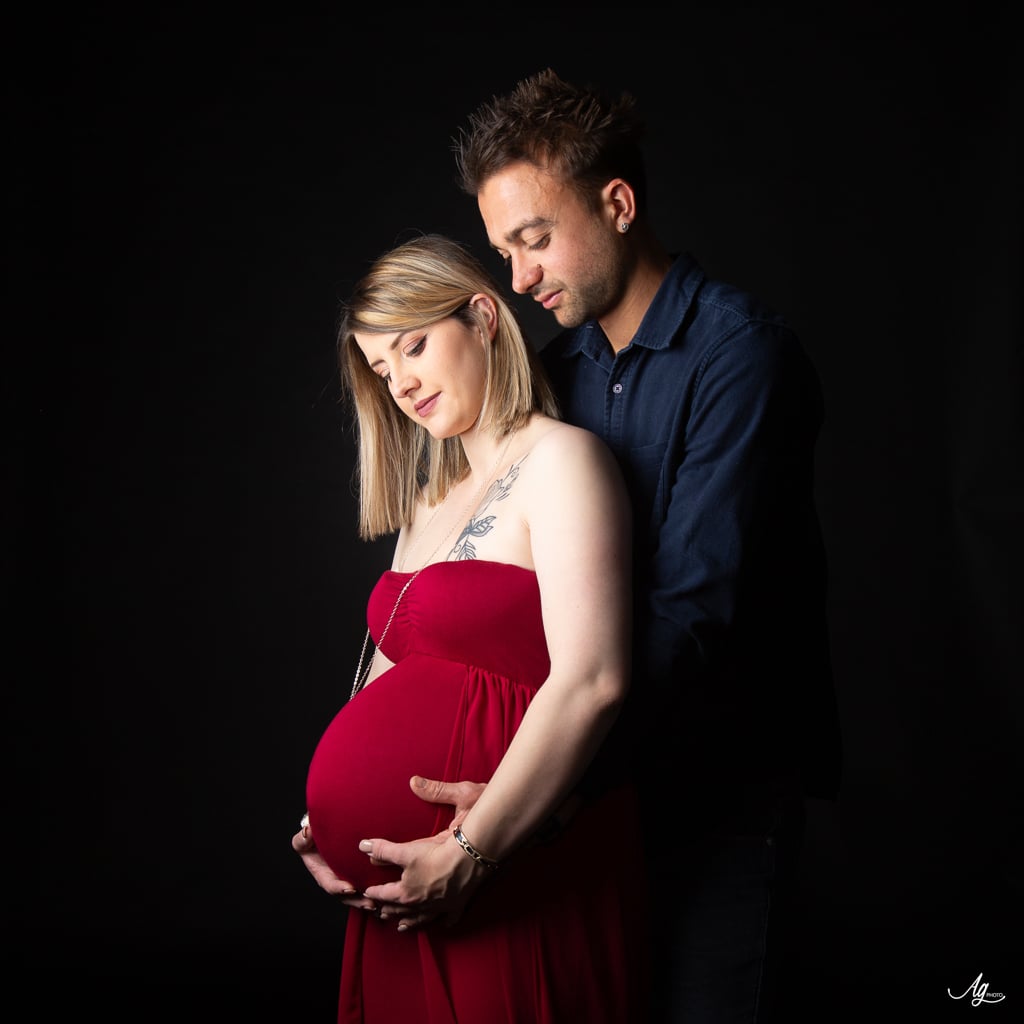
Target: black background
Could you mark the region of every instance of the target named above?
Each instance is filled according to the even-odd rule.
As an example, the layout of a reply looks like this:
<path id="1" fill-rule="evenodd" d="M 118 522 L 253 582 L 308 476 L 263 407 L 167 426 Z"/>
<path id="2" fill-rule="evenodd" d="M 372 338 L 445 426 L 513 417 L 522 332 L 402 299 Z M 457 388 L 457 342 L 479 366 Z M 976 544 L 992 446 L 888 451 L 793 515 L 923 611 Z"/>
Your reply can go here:
<path id="1" fill-rule="evenodd" d="M 362 640 L 364 600 L 391 547 L 356 540 L 350 427 L 340 405 L 332 337 L 339 300 L 373 257 L 414 231 L 444 231 L 486 250 L 475 204 L 456 190 L 449 140 L 474 106 L 539 68 L 635 93 L 647 118 L 653 211 L 666 247 L 691 250 L 710 272 L 760 293 L 792 320 L 819 367 L 829 411 L 819 450 L 819 497 L 831 562 L 833 645 L 848 764 L 841 802 L 812 806 L 798 972 L 789 989 L 792 1020 L 861 1020 L 901 1007 L 922 1020 L 1003 1015 L 1024 1000 L 1020 934 L 1022 842 L 1022 447 L 1020 43 L 1002 6 L 980 5 L 922 16 L 913 9 L 830 6 L 819 15 L 733 5 L 707 10 L 686 4 L 663 8 L 508 9 L 507 18 L 468 6 L 309 14 L 88 13 L 23 16 L 9 26 L 8 308 L 4 407 L 10 419 L 5 577 L 10 708 L 12 959 L 38 1019 L 91 1008 L 114 1020 L 333 1019 L 343 915 L 310 879 L 288 843 L 304 807 L 305 767 L 321 732 L 348 692 Z M 1006 1001 L 978 1008 L 951 999 L 980 974 Z M 548 313 L 519 306 L 538 346 L 555 330 Z"/>

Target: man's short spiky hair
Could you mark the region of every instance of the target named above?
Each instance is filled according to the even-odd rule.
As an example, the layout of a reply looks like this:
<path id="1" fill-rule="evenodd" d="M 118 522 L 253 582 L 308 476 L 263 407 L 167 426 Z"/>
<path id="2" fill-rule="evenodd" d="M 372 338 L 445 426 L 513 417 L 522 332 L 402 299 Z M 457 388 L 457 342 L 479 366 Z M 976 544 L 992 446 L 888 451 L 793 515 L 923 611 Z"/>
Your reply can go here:
<path id="1" fill-rule="evenodd" d="M 516 161 L 523 161 L 552 170 L 591 199 L 610 178 L 622 177 L 633 187 L 640 210 L 646 206 L 646 177 L 641 144 L 644 127 L 637 115 L 635 98 L 627 92 L 612 100 L 592 87 L 569 84 L 549 68 L 520 81 L 506 96 L 496 96 L 473 112 L 453 143 L 461 189 L 474 198 L 489 177 Z"/>

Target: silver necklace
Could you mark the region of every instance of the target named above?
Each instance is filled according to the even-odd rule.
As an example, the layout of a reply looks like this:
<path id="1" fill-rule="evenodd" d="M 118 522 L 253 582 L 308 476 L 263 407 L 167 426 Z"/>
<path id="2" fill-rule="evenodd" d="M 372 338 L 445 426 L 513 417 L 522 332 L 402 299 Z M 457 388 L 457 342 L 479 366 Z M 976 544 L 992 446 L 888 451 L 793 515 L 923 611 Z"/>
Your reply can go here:
<path id="1" fill-rule="evenodd" d="M 510 433 L 508 440 L 501 449 L 493 465 L 459 517 L 453 519 L 452 524 L 437 544 L 424 563 L 407 581 L 399 593 L 380 638 L 374 646 L 375 652 L 382 645 L 402 599 L 406 592 L 424 568 L 431 563 L 438 551 L 451 535 L 457 525 L 465 522 L 478 505 L 486 487 L 494 476 L 510 447 L 514 434 Z M 364 663 L 370 640 L 370 632 L 367 628 L 349 700 L 353 698 L 364 686 L 372 665 L 372 655 L 364 670 Z M 447 501 L 447 493 L 426 523 L 417 538 L 403 557 L 398 572 L 403 571 L 406 563 L 420 541 Z"/>

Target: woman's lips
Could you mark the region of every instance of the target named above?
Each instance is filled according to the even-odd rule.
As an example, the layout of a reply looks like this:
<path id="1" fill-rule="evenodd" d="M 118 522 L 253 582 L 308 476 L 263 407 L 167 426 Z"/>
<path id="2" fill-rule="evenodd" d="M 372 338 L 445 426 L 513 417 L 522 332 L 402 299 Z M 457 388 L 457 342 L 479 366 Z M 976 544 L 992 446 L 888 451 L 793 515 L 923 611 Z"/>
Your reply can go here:
<path id="1" fill-rule="evenodd" d="M 435 407 L 440 396 L 440 393 L 436 393 L 435 395 L 416 403 L 414 407 L 417 414 L 422 417 L 428 415 L 431 410 Z"/>

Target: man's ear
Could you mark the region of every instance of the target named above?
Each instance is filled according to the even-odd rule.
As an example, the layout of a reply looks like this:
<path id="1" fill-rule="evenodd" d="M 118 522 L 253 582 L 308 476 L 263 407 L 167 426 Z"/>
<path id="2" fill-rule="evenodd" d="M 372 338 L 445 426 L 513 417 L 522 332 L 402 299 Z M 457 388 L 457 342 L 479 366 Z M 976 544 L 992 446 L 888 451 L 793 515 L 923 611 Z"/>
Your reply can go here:
<path id="1" fill-rule="evenodd" d="M 637 210 L 636 199 L 633 187 L 623 178 L 613 178 L 602 189 L 601 197 L 604 208 L 611 219 L 616 231 L 625 233 L 635 219 Z"/>

